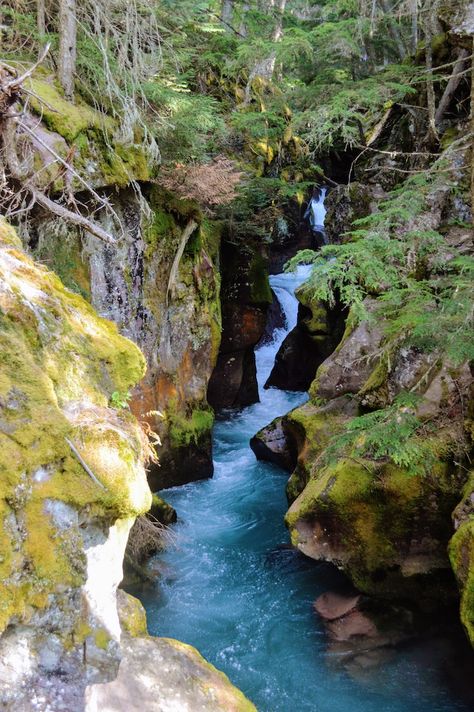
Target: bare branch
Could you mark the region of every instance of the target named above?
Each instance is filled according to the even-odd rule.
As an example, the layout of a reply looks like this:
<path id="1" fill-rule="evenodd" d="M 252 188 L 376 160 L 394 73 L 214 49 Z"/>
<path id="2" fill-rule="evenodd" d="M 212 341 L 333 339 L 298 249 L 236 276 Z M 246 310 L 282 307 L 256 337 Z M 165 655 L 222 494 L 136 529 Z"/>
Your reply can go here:
<path id="1" fill-rule="evenodd" d="M 31 187 L 29 189 L 35 197 L 35 201 L 50 212 L 66 220 L 83 228 L 96 237 L 109 244 L 116 244 L 116 240 L 106 231 L 98 225 L 80 214 L 72 211 L 47 197 L 44 193 Z"/>
<path id="2" fill-rule="evenodd" d="M 51 43 L 47 43 L 37 60 L 34 64 L 19 77 L 15 78 L 8 82 L 4 85 L 0 85 L 0 90 L 5 93 L 11 90 L 19 89 L 24 82 L 30 77 L 38 66 L 43 62 L 51 47 Z"/>
<path id="3" fill-rule="evenodd" d="M 191 235 L 199 224 L 193 219 L 191 219 L 186 226 L 182 234 L 181 240 L 173 262 L 169 277 L 166 295 L 166 303 L 168 306 L 169 300 L 169 294 L 173 295 L 173 292 L 178 272 L 180 261 L 187 243 Z"/>
<path id="4" fill-rule="evenodd" d="M 76 458 L 81 465 L 85 471 L 97 485 L 103 489 L 107 488 L 99 481 L 90 468 L 84 460 L 76 447 L 72 442 L 72 441 L 67 438 L 65 438 L 66 441 Z"/>

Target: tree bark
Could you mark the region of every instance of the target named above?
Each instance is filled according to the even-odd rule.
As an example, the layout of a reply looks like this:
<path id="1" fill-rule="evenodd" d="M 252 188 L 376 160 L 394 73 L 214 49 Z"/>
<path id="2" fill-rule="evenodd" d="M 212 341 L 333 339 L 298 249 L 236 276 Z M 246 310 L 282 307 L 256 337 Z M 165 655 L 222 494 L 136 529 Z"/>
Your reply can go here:
<path id="1" fill-rule="evenodd" d="M 77 33 L 76 14 L 76 0 L 60 0 L 59 19 L 59 79 L 67 98 L 73 99 L 74 95 L 74 76 L 76 65 L 76 37 Z"/>
<path id="2" fill-rule="evenodd" d="M 435 117 L 436 109 L 433 76 L 433 64 L 432 41 L 432 27 L 431 20 L 432 2 L 429 0 L 426 7 L 426 12 L 424 20 L 425 50 L 425 60 L 427 75 L 426 86 L 428 117 L 428 141 L 437 141 L 438 137 L 436 128 Z"/>
<path id="3" fill-rule="evenodd" d="M 250 6 L 248 3 L 244 3 L 241 12 L 241 22 L 240 24 L 239 31 L 243 38 L 247 36 L 247 34 L 246 15 L 250 8 Z"/>
<path id="4" fill-rule="evenodd" d="M 391 9 L 389 5 L 388 0 L 380 0 L 380 4 L 383 11 L 387 18 L 388 26 L 389 31 L 396 46 L 400 59 L 404 58 L 406 54 L 406 49 L 401 37 L 396 23 L 393 18 Z"/>
<path id="5" fill-rule="evenodd" d="M 474 139 L 473 141 L 474 133 L 474 58 L 471 61 L 471 84 L 470 107 L 470 119 L 471 141 L 471 209 L 472 221 L 474 225 Z M 474 56 L 474 36 L 471 47 L 471 54 Z"/>
<path id="6" fill-rule="evenodd" d="M 37 27 L 38 31 L 41 36 L 45 35 L 46 31 L 46 19 L 45 4 L 45 0 L 37 0 Z"/>
<path id="7" fill-rule="evenodd" d="M 221 21 L 228 26 L 230 26 L 232 22 L 233 16 L 233 0 L 222 0 L 221 15 Z"/>
<path id="8" fill-rule="evenodd" d="M 272 3 L 276 8 L 277 13 L 276 24 L 272 36 L 272 40 L 276 42 L 280 40 L 282 36 L 283 32 L 283 16 L 286 6 L 286 0 L 276 0 L 276 2 Z"/>
<path id="9" fill-rule="evenodd" d="M 459 53 L 458 59 L 454 65 L 452 73 L 444 92 L 439 102 L 435 115 L 435 125 L 437 126 L 445 113 L 456 90 L 462 78 L 461 73 L 463 71 L 464 65 L 469 54 L 468 50 L 462 48 Z"/>
<path id="10" fill-rule="evenodd" d="M 414 55 L 417 49 L 418 41 L 418 0 L 411 0 L 411 50 Z"/>

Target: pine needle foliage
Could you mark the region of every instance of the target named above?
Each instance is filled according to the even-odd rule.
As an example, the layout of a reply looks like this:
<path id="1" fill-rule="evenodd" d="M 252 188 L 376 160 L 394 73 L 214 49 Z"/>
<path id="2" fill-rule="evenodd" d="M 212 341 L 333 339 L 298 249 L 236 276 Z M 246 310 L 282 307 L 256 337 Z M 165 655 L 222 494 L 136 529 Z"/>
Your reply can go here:
<path id="1" fill-rule="evenodd" d="M 365 466 L 369 466 L 371 462 L 391 461 L 394 465 L 405 469 L 410 475 L 423 475 L 429 472 L 436 460 L 448 456 L 455 446 L 447 439 L 441 437 L 434 423 L 423 422 L 416 416 L 416 408 L 419 398 L 412 393 L 400 393 L 391 406 L 353 418 L 347 423 L 343 432 L 333 437 L 323 455 L 323 464 L 328 464 L 341 458 L 348 458 L 364 462 Z"/>
<path id="2" fill-rule="evenodd" d="M 383 323 L 388 338 L 420 349 L 427 352 L 439 351 L 457 364 L 474 357 L 474 341 L 472 337 L 474 322 L 474 259 L 472 255 L 465 255 L 446 261 L 446 244 L 444 235 L 429 228 L 429 197 L 441 179 L 446 184 L 442 163 L 438 162 L 432 169 L 410 177 L 379 205 L 379 210 L 368 217 L 354 222 L 354 229 L 343 244 L 325 246 L 318 252 L 304 251 L 288 262 L 287 270 L 302 262 L 314 264 L 310 282 L 316 296 L 334 305 L 337 296 L 347 306 L 352 308 L 353 318 L 357 321 L 377 319 Z M 377 302 L 375 313 L 367 311 L 366 297 L 376 298 Z"/>

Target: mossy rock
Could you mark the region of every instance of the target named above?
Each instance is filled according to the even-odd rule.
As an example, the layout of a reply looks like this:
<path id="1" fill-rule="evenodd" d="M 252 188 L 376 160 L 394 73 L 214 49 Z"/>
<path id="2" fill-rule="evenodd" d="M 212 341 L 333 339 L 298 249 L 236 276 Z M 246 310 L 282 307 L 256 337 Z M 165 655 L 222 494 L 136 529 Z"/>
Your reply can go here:
<path id="1" fill-rule="evenodd" d="M 310 479 L 314 463 L 327 446 L 330 439 L 340 431 L 349 418 L 357 409 L 357 405 L 348 398 L 342 398 L 322 406 L 318 406 L 310 402 L 303 405 L 290 412 L 283 420 L 283 428 L 288 439 L 293 443 L 298 454 L 297 465 L 287 484 L 287 496 L 290 503 L 294 501 L 301 493 Z"/>
<path id="2" fill-rule="evenodd" d="M 461 595 L 460 610 L 461 621 L 472 644 L 474 645 L 474 471 L 471 471 L 469 479 L 464 489 L 462 498 L 455 510 L 453 515 L 456 531 L 449 544 L 449 555 L 452 567 L 456 577 Z"/>
<path id="3" fill-rule="evenodd" d="M 6 224 L 0 220 L 0 401 L 1 405 L 0 468 L 2 483 L 0 502 L 0 570 L 2 581 L 0 600 L 0 631 L 14 618 L 19 622 L 31 616 L 31 609 L 47 606 L 51 595 L 81 585 L 86 575 L 84 549 L 78 524 L 79 513 L 86 511 L 89 517 L 112 525 L 117 519 L 128 519 L 148 510 L 151 500 L 144 469 L 144 441 L 142 432 L 131 413 L 108 408 L 112 391 L 126 391 L 141 379 L 145 370 L 144 359 L 138 347 L 118 334 L 116 326 L 99 317 L 83 298 L 68 291 L 56 276 L 26 256 Z M 95 474 L 92 478 L 83 463 Z"/>
<path id="4" fill-rule="evenodd" d="M 149 514 L 160 523 L 164 525 L 168 525 L 177 522 L 177 514 L 175 509 L 167 502 L 157 494 L 153 494 L 152 499 L 152 505 Z"/>
<path id="5" fill-rule="evenodd" d="M 51 139 L 46 138 L 46 144 L 53 144 L 57 153 L 71 162 L 75 170 L 92 186 L 109 186 L 123 187 L 128 185 L 133 181 L 149 182 L 155 175 L 156 167 L 144 147 L 142 139 L 138 135 L 130 142 L 124 143 L 120 136 L 120 125 L 119 121 L 89 105 L 78 96 L 73 103 L 66 98 L 57 80 L 40 69 L 27 82 L 33 92 L 30 98 L 29 106 L 41 119 L 43 125 L 51 134 Z M 63 178 L 54 183 L 56 169 L 53 164 L 51 169 L 43 165 L 45 158 L 44 153 L 45 149 L 38 144 L 35 159 L 35 168 L 44 182 L 53 182 L 54 189 L 59 191 L 64 188 Z M 84 186 L 74 174 L 71 178 L 71 186 L 78 190 L 83 190 Z"/>
<path id="6" fill-rule="evenodd" d="M 119 588 L 117 594 L 117 606 L 119 618 L 122 630 L 132 637 L 148 636 L 146 613 L 145 609 L 139 600 L 130 594 Z"/>
<path id="7" fill-rule="evenodd" d="M 469 519 L 461 524 L 449 544 L 449 554 L 452 567 L 459 585 L 461 596 L 460 613 L 461 621 L 472 644 L 474 647 L 474 514 Z"/>
<path id="8" fill-rule="evenodd" d="M 288 511 L 286 521 L 290 529 L 293 543 L 309 556 L 334 562 L 344 570 L 361 591 L 386 597 L 403 597 L 440 603 L 454 596 L 445 547 L 452 533 L 450 514 L 453 504 L 459 496 L 459 481 L 448 465 L 441 462 L 434 466 L 429 475 L 416 476 L 399 467 L 388 463 L 342 458 L 313 472 L 310 481 Z"/>
<path id="9" fill-rule="evenodd" d="M 250 287 L 250 294 L 252 302 L 259 304 L 272 304 L 272 292 L 270 286 L 267 267 L 261 254 L 256 252 L 253 257 L 249 267 L 248 276 Z"/>
<path id="10" fill-rule="evenodd" d="M 167 414 L 167 418 L 169 422 L 169 434 L 171 442 L 174 447 L 185 447 L 192 444 L 198 445 L 203 437 L 207 436 L 212 428 L 214 421 L 214 412 L 210 409 L 204 409 L 200 408 L 192 410 L 189 415 L 185 415 L 175 412 L 174 413 L 172 407 Z"/>

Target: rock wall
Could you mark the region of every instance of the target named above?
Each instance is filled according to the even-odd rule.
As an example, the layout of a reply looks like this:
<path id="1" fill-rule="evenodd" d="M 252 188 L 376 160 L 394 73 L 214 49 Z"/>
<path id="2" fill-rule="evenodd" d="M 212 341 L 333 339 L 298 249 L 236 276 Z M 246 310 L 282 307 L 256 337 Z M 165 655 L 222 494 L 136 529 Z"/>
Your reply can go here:
<path id="1" fill-rule="evenodd" d="M 310 389 L 310 402 L 286 416 L 281 423 L 287 439 L 298 452 L 297 465 L 289 481 L 288 492 L 291 505 L 286 518 L 295 545 L 308 556 L 333 562 L 345 571 L 360 591 L 381 597 L 410 600 L 421 607 L 438 606 L 456 598 L 456 588 L 452 573 L 454 568 L 462 594 L 461 618 L 472 640 L 473 605 L 472 600 L 472 481 L 468 480 L 463 454 L 473 446 L 469 430 L 472 377 L 468 364 L 455 365 L 445 358 L 391 342 L 383 324 L 367 321 L 357 325 L 350 312 L 344 336 L 335 350 L 319 367 Z M 410 413 L 426 426 L 425 440 L 436 454 L 428 470 L 422 472 L 386 458 L 335 456 L 332 450 L 335 436 L 344 434 L 353 418 L 392 405 L 400 392 L 414 392 L 420 396 L 417 406 L 407 407 L 400 417 Z M 445 238 L 444 262 L 472 252 L 472 231 L 466 223 L 462 228 L 453 224 L 463 201 L 469 199 L 467 191 L 455 204 L 446 188 L 435 185 L 428 202 L 432 210 L 419 218 L 421 224 L 442 232 Z M 447 149 L 445 161 L 453 161 L 460 177 L 463 163 Z M 375 296 L 367 299 L 366 307 L 370 315 L 376 304 Z M 436 265 L 429 265 L 431 278 L 436 279 Z M 390 353 L 388 360 L 380 357 L 380 353 Z"/>
<path id="2" fill-rule="evenodd" d="M 346 313 L 339 304 L 332 307 L 313 297 L 311 286 L 303 284 L 295 292 L 299 305 L 297 324 L 284 340 L 276 356 L 274 366 L 266 383 L 265 388 L 273 386 L 285 390 L 304 391 L 308 390 L 319 366 L 335 348 L 339 342 L 343 333 Z"/>
<path id="3" fill-rule="evenodd" d="M 225 239 L 222 244 L 221 259 L 222 288 L 221 292 L 222 308 L 222 339 L 217 363 L 209 383 L 208 394 L 209 403 L 216 409 L 244 407 L 259 400 L 254 349 L 264 334 L 268 309 L 273 300 L 268 280 L 268 275 L 261 247 L 251 241 L 246 245 L 235 244 L 229 239 Z"/>
<path id="4" fill-rule="evenodd" d="M 258 433 L 252 444 L 258 456 L 287 466 L 297 459 L 287 487 L 290 506 L 286 518 L 293 544 L 309 557 L 334 563 L 345 572 L 359 591 L 382 599 L 408 602 L 426 611 L 458 601 L 458 587 L 461 595 L 461 620 L 472 642 L 474 629 L 473 568 L 473 484 L 469 472 L 469 452 L 472 448 L 472 374 L 467 362 L 455 365 L 444 354 L 401 344 L 394 329 L 370 317 L 379 302 L 377 290 L 370 290 L 364 305 L 370 318 L 359 323 L 349 311 L 344 334 L 333 352 L 320 364 L 309 389 L 310 401 Z M 424 264 L 424 278 L 436 280 L 452 259 L 472 254 L 471 199 L 469 190 L 470 146 L 461 140 L 452 152 L 448 141 L 442 158 L 458 188 L 454 194 L 442 178 L 434 182 L 427 199 L 427 209 L 405 228 L 409 230 L 433 230 L 444 237 L 436 259 Z M 359 417 L 370 417 L 386 408 L 395 407 L 400 393 L 418 394 L 412 405 L 400 406 L 399 423 L 407 416 L 418 420 L 428 458 L 419 469 L 381 454 L 357 456 L 342 444 Z M 378 209 L 377 202 L 385 191 L 376 180 L 368 185 L 332 191 L 328 213 L 328 232 L 334 242 L 341 242 L 353 219 Z M 356 445 L 362 447 L 370 432 L 361 428 Z M 307 353 L 306 347 L 295 345 L 295 362 Z M 461 138 L 468 127 L 461 125 L 454 134 Z M 387 140 L 398 127 L 393 124 Z M 386 438 L 392 437 L 387 423 Z M 380 158 L 373 159 L 380 170 Z M 362 191 L 365 201 L 357 202 Z M 309 284 L 302 289 L 311 292 Z"/>
<path id="5" fill-rule="evenodd" d="M 149 509 L 152 501 L 144 466 L 149 450 L 147 438 L 129 409 L 118 406 L 113 394 L 130 390 L 145 374 L 145 360 L 137 346 L 119 334 L 115 325 L 99 317 L 83 298 L 67 290 L 57 276 L 26 256 L 13 230 L 0 221 L 0 474 L 2 482 L 0 501 L 0 564 L 2 583 L 0 589 L 0 704 L 4 710 L 88 710 L 161 709 L 175 705 L 192 711 L 194 699 L 202 710 L 253 710 L 251 703 L 192 649 L 177 642 L 147 638 L 141 606 L 122 593 L 118 612 L 116 593 L 122 574 L 122 560 L 130 528 L 135 518 Z M 166 664 L 167 677 L 160 673 Z"/>
<path id="6" fill-rule="evenodd" d="M 100 315 L 114 321 L 122 333 L 139 345 L 147 360 L 147 375 L 131 394 L 130 405 L 136 416 L 161 438 L 160 465 L 150 467 L 149 482 L 155 490 L 212 475 L 211 430 L 214 415 L 206 400 L 207 385 L 217 358 L 221 331 L 219 257 L 220 226 L 204 217 L 197 205 L 190 200 L 180 200 L 156 184 L 156 167 L 142 142 L 123 144 L 118 126 L 101 126 L 101 115 L 81 103 L 74 105 L 64 99 L 49 78 L 34 79 L 35 90 L 54 110 L 45 109 L 39 129 L 43 141 L 54 145 L 61 154 L 73 156 L 73 166 L 112 206 L 116 216 L 104 209 L 95 209 L 92 218 L 116 237 L 116 245 L 109 245 L 61 220 L 37 209 L 23 236 L 33 255 L 53 269 L 68 287 L 88 299 Z M 197 224 L 186 245 L 172 289 L 168 294 L 168 284 L 174 259 L 187 226 L 192 220 Z M 56 187 L 61 190 L 65 181 L 78 204 L 88 204 L 90 199 L 74 176 L 66 176 Z M 44 150 L 34 159 L 43 162 L 46 176 L 51 159 Z M 128 392 L 116 392 L 117 401 L 130 398 Z M 113 152 L 106 147 L 111 140 L 114 146 Z"/>

